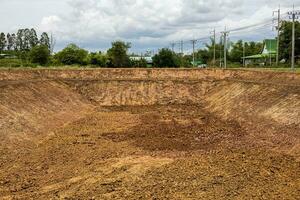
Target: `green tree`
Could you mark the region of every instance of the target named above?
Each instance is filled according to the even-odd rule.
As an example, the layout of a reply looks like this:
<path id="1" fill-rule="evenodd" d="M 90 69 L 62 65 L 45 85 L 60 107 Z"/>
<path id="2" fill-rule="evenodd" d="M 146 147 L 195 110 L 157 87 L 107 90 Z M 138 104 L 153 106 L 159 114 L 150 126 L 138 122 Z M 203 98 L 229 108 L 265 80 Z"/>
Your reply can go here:
<path id="1" fill-rule="evenodd" d="M 153 58 L 153 63 L 155 67 L 163 68 L 164 67 L 176 67 L 174 68 L 180 67 L 180 60 L 179 56 L 174 53 L 174 52 L 169 49 L 165 48 L 164 48 L 160 50 L 158 54 L 156 54 Z"/>
<path id="2" fill-rule="evenodd" d="M 196 59 L 194 60 L 199 60 L 203 62 L 203 64 L 207 64 L 213 59 L 213 55 L 212 57 L 211 55 L 209 47 L 208 49 L 199 49 L 195 54 Z"/>
<path id="3" fill-rule="evenodd" d="M 130 60 L 130 67 L 137 68 L 145 68 L 147 67 L 147 63 L 146 59 L 142 58 L 138 60 Z"/>
<path id="4" fill-rule="evenodd" d="M 51 46 L 50 43 L 50 39 L 47 33 L 45 32 L 43 32 L 40 38 L 39 44 L 40 43 L 42 45 L 43 45 L 47 46 L 50 51 Z"/>
<path id="5" fill-rule="evenodd" d="M 75 64 L 86 65 L 88 61 L 87 60 L 88 52 L 85 50 L 78 47 L 78 46 L 74 44 L 71 44 L 69 45 L 61 51 L 56 54 L 55 53 L 55 58 L 61 63 L 67 65 L 71 65 Z M 47 47 L 48 49 L 48 46 Z"/>
<path id="6" fill-rule="evenodd" d="M 19 29 L 16 36 L 16 50 L 21 51 L 23 51 L 25 49 L 23 44 L 24 42 L 24 29 Z"/>
<path id="7" fill-rule="evenodd" d="M 6 39 L 7 41 L 7 49 L 8 51 L 12 50 L 13 46 L 12 38 L 10 34 L 11 33 L 7 33 Z"/>
<path id="8" fill-rule="evenodd" d="M 11 50 L 17 51 L 17 44 L 16 40 L 17 42 L 16 34 L 14 33 L 10 35 L 10 40 L 8 42 L 10 46 L 11 44 Z"/>
<path id="9" fill-rule="evenodd" d="M 32 28 L 29 32 L 29 42 L 30 48 L 32 48 L 36 46 L 36 44 L 37 46 L 39 42 L 36 31 L 34 31 L 36 30 Z"/>
<path id="10" fill-rule="evenodd" d="M 23 35 L 24 33 L 23 42 L 23 50 L 28 51 L 31 49 L 30 42 L 31 35 L 31 31 L 27 28 L 23 30 L 25 31 L 24 32 Z"/>
<path id="11" fill-rule="evenodd" d="M 29 57 L 31 62 L 37 64 L 44 65 L 48 63 L 50 56 L 50 52 L 47 46 L 43 45 L 35 45 L 30 51 Z"/>
<path id="12" fill-rule="evenodd" d="M 244 45 L 242 40 L 241 40 L 237 41 L 238 42 L 232 44 L 232 48 L 229 54 L 229 60 L 233 62 L 241 62 L 242 56 L 243 58 L 243 53 Z"/>
<path id="13" fill-rule="evenodd" d="M 216 40 L 216 44 L 214 46 L 214 41 L 215 40 L 211 39 L 211 42 L 206 44 L 206 49 L 205 49 L 202 51 L 198 51 L 196 54 L 196 60 L 201 60 L 204 64 L 208 64 L 212 63 L 212 62 L 214 58 L 214 49 L 216 53 L 216 63 L 218 59 L 223 56 L 224 51 L 224 47 L 223 42 L 221 39 L 219 44 Z"/>
<path id="14" fill-rule="evenodd" d="M 122 41 L 116 41 L 112 43 L 112 47 L 107 51 L 107 54 L 109 58 L 111 67 L 129 67 L 130 65 L 130 60 L 128 55 L 127 54 L 129 48 L 131 48 L 131 44 L 130 43 L 126 43 Z"/>
<path id="15" fill-rule="evenodd" d="M 6 44 L 6 37 L 4 33 L 0 33 L 0 53 L 5 50 Z"/>
<path id="16" fill-rule="evenodd" d="M 281 59 L 285 59 L 289 61 L 291 60 L 292 42 L 292 22 L 284 21 L 281 23 L 280 32 L 280 46 L 279 44 L 280 52 L 279 50 L 280 57 Z M 298 56 L 300 55 L 300 22 L 295 22 L 295 34 L 296 38 L 295 43 L 295 55 Z"/>
<path id="17" fill-rule="evenodd" d="M 89 64 L 93 65 L 91 66 L 103 67 L 107 67 L 108 60 L 107 56 L 103 54 L 100 52 L 93 52 L 89 54 L 88 59 Z"/>
<path id="18" fill-rule="evenodd" d="M 259 54 L 261 54 L 264 46 L 264 44 L 260 42 L 256 42 L 252 41 L 253 42 L 245 42 L 245 55 L 248 56 Z"/>

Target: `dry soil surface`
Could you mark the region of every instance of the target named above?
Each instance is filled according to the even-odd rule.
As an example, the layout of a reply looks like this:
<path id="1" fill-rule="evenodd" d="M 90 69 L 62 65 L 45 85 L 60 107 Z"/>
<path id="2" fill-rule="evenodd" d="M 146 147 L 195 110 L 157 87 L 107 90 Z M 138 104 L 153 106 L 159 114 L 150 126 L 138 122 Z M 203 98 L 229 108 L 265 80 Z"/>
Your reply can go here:
<path id="1" fill-rule="evenodd" d="M 94 82 L 92 87 L 82 87 L 82 81 L 59 81 L 49 80 L 40 83 L 19 81 L 12 83 L 11 80 L 2 82 L 0 87 L 0 199 L 300 199 L 300 139 L 299 131 L 299 108 L 291 109 L 281 102 L 282 99 L 289 100 L 297 105 L 299 102 L 299 86 L 289 86 L 223 81 L 211 83 L 208 89 L 200 95 L 207 95 L 197 102 L 199 96 L 190 97 L 188 91 L 193 92 L 199 83 L 181 93 L 181 101 L 173 101 L 175 97 L 171 95 L 164 101 L 161 99 L 158 101 L 163 103 L 153 103 L 151 105 L 114 105 L 117 101 L 112 101 L 112 105 L 101 106 L 101 98 L 95 98 L 101 91 L 97 90 L 91 97 L 84 93 L 91 93 L 90 89 L 97 87 Z M 134 96 L 127 95 L 121 102 L 138 102 Z M 184 103 L 182 94 L 186 95 L 189 100 Z M 105 91 L 111 95 L 116 91 Z M 150 93 L 139 94 L 143 96 Z M 203 92 L 203 88 L 198 90 Z"/>

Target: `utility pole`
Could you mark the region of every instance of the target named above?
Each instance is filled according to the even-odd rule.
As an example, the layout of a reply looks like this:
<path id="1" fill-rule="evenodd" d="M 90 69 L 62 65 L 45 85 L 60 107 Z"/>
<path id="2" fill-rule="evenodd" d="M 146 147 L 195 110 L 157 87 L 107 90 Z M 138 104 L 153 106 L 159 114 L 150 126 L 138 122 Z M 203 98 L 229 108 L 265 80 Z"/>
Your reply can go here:
<path id="1" fill-rule="evenodd" d="M 213 66 L 215 66 L 216 62 L 216 33 L 215 29 L 210 33 L 213 34 L 213 45 L 214 49 L 213 62 Z"/>
<path id="2" fill-rule="evenodd" d="M 171 43 L 172 51 L 174 52 L 175 47 L 176 43 Z"/>
<path id="3" fill-rule="evenodd" d="M 293 10 L 292 12 L 288 12 L 288 15 L 290 15 L 290 19 L 292 19 L 292 53 L 291 64 L 291 68 L 294 72 L 295 68 L 295 20 L 298 19 L 299 19 L 300 12 L 296 12 L 293 4 Z"/>
<path id="4" fill-rule="evenodd" d="M 183 40 L 181 40 L 180 45 L 181 53 L 183 56 Z"/>
<path id="5" fill-rule="evenodd" d="M 191 40 L 193 48 L 193 67 L 195 67 L 195 45 L 197 41 L 198 40 Z"/>
<path id="6" fill-rule="evenodd" d="M 223 40 L 222 37 L 223 37 L 221 34 L 220 39 L 220 47 L 219 51 L 220 57 L 220 68 L 222 68 L 222 46 L 223 42 L 221 41 Z"/>
<path id="7" fill-rule="evenodd" d="M 181 59 L 181 67 L 183 67 L 183 40 L 181 40 L 180 43 Z"/>
<path id="8" fill-rule="evenodd" d="M 272 41 L 271 40 L 269 41 L 270 45 L 270 50 L 269 55 L 270 63 L 270 67 L 272 67 L 272 51 L 271 53 L 272 49 Z"/>
<path id="9" fill-rule="evenodd" d="M 227 37 L 229 33 L 230 32 L 226 31 L 226 28 L 225 26 L 225 31 L 223 32 L 222 32 L 224 39 L 224 68 L 227 69 Z"/>
<path id="10" fill-rule="evenodd" d="M 55 48 L 56 41 L 52 33 L 51 32 L 50 39 L 50 54 L 52 55 L 54 51 L 54 46 Z"/>
<path id="11" fill-rule="evenodd" d="M 276 66 L 280 65 L 279 64 L 279 53 L 280 37 L 279 39 L 280 35 L 280 31 L 281 17 L 281 12 L 280 5 L 278 11 L 274 11 L 273 13 L 273 17 L 274 16 L 276 12 L 278 14 L 277 19 L 277 45 L 276 60 Z"/>
<path id="12" fill-rule="evenodd" d="M 245 42 L 243 40 L 243 67 L 245 68 L 246 67 L 245 60 Z"/>

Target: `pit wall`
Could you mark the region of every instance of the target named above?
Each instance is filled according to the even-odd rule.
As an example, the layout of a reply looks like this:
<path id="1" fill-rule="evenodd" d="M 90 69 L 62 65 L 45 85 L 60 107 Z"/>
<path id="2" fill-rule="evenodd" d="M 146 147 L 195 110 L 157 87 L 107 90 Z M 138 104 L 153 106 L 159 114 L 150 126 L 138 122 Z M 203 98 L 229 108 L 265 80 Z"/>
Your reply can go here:
<path id="1" fill-rule="evenodd" d="M 98 69 L 94 70 L 0 70 L 0 132 L 22 132 L 26 129 L 30 132 L 37 132 L 33 129 L 48 129 L 50 125 L 55 125 L 63 124 L 81 117 L 82 113 L 86 113 L 95 106 L 128 106 L 182 104 L 199 104 L 206 107 L 209 111 L 214 112 L 225 118 L 232 118 L 240 121 L 260 118 L 275 121 L 279 124 L 300 126 L 300 74 L 238 70 L 182 69 Z"/>
<path id="2" fill-rule="evenodd" d="M 26 70 L 12 69 L 10 70 L 0 70 L 0 80 L 10 80 L 14 81 L 23 80 L 43 80 L 47 79 L 82 80 L 143 80 L 159 80 L 157 79 L 165 80 L 180 79 L 193 80 L 206 79 L 222 80 L 226 79 L 259 82 L 268 82 L 274 84 L 289 84 L 300 85 L 300 74 L 283 72 L 261 71 L 237 70 L 206 69 L 83 69 L 79 70 L 65 69 L 46 69 Z"/>

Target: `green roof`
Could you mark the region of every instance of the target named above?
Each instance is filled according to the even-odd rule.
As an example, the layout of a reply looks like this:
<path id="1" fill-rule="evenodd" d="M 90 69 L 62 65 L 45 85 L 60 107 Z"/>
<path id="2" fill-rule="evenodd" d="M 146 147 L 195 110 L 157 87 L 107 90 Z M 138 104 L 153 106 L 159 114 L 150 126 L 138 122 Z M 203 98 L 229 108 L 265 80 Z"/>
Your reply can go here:
<path id="1" fill-rule="evenodd" d="M 195 65 L 200 65 L 204 64 L 201 60 L 197 60 L 196 62 L 195 60 Z M 194 62 L 192 60 L 191 64 L 194 65 Z"/>
<path id="2" fill-rule="evenodd" d="M 276 57 L 277 49 L 277 40 L 275 39 L 265 39 L 264 42 L 264 49 L 263 49 L 261 54 L 255 55 L 253 55 L 245 57 L 245 59 L 255 59 L 270 58 L 270 55 L 273 59 L 274 58 Z"/>
<path id="3" fill-rule="evenodd" d="M 266 58 L 270 58 L 270 56 L 273 58 L 277 57 L 276 56 L 276 54 L 272 53 L 270 54 L 260 54 L 249 56 L 243 58 L 248 59 L 259 59 Z"/>
<path id="4" fill-rule="evenodd" d="M 267 39 L 263 42 L 265 43 L 265 48 L 268 52 L 269 53 L 273 54 L 272 53 L 276 54 L 277 52 L 277 40 L 275 39 Z"/>

